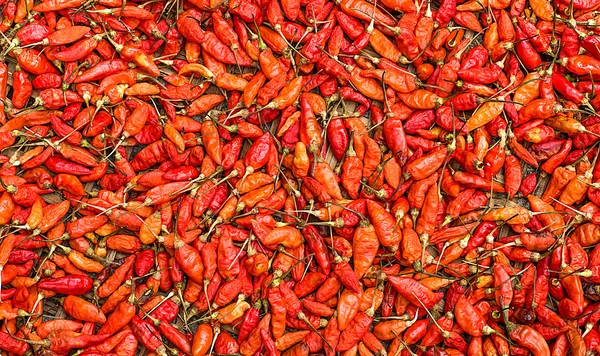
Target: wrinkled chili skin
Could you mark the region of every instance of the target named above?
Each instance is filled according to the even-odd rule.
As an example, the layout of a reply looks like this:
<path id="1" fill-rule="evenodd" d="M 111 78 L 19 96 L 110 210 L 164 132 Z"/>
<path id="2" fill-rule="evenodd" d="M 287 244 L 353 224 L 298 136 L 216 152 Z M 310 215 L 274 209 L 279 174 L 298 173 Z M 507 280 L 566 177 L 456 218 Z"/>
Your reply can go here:
<path id="1" fill-rule="evenodd" d="M 43 280 L 38 283 L 39 288 L 45 289 L 63 294 L 80 295 L 88 293 L 92 288 L 93 281 L 89 277 L 83 276 L 67 276 L 60 278 L 52 280 Z"/>

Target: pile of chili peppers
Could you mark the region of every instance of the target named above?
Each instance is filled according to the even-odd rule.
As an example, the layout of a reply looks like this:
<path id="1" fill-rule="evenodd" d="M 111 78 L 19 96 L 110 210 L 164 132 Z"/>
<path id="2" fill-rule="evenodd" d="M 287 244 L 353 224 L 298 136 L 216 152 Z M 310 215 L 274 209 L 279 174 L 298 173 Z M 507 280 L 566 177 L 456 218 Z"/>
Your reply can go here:
<path id="1" fill-rule="evenodd" d="M 469 355 L 587 356 L 600 354 L 600 140 L 600 97 L 595 86 L 600 80 L 600 0 L 191 0 L 187 1 L 59 0 L 1 0 L 0 57 L 0 355 L 14 355 L 296 355 Z"/>

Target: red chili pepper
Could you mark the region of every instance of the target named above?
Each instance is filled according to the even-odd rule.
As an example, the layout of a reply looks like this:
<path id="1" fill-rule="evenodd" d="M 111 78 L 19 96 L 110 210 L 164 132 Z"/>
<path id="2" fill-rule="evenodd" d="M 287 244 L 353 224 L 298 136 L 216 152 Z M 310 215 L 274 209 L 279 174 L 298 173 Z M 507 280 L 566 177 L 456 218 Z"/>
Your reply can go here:
<path id="1" fill-rule="evenodd" d="M 63 294 L 76 295 L 82 295 L 87 293 L 92 290 L 93 280 L 86 276 L 74 275 L 58 278 L 45 280 L 41 280 L 38 284 L 39 288 L 48 290 Z"/>

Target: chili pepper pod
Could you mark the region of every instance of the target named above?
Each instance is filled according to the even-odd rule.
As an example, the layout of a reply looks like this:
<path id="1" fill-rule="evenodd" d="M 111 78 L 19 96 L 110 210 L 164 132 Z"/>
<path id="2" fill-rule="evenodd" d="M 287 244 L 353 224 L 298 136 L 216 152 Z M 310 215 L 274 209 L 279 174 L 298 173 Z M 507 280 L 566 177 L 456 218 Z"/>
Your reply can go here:
<path id="1" fill-rule="evenodd" d="M 39 288 L 46 289 L 59 293 L 64 294 L 80 295 L 85 294 L 92 289 L 93 282 L 90 278 L 86 276 L 76 275 L 72 275 L 50 280 L 40 281 L 38 284 Z"/>

